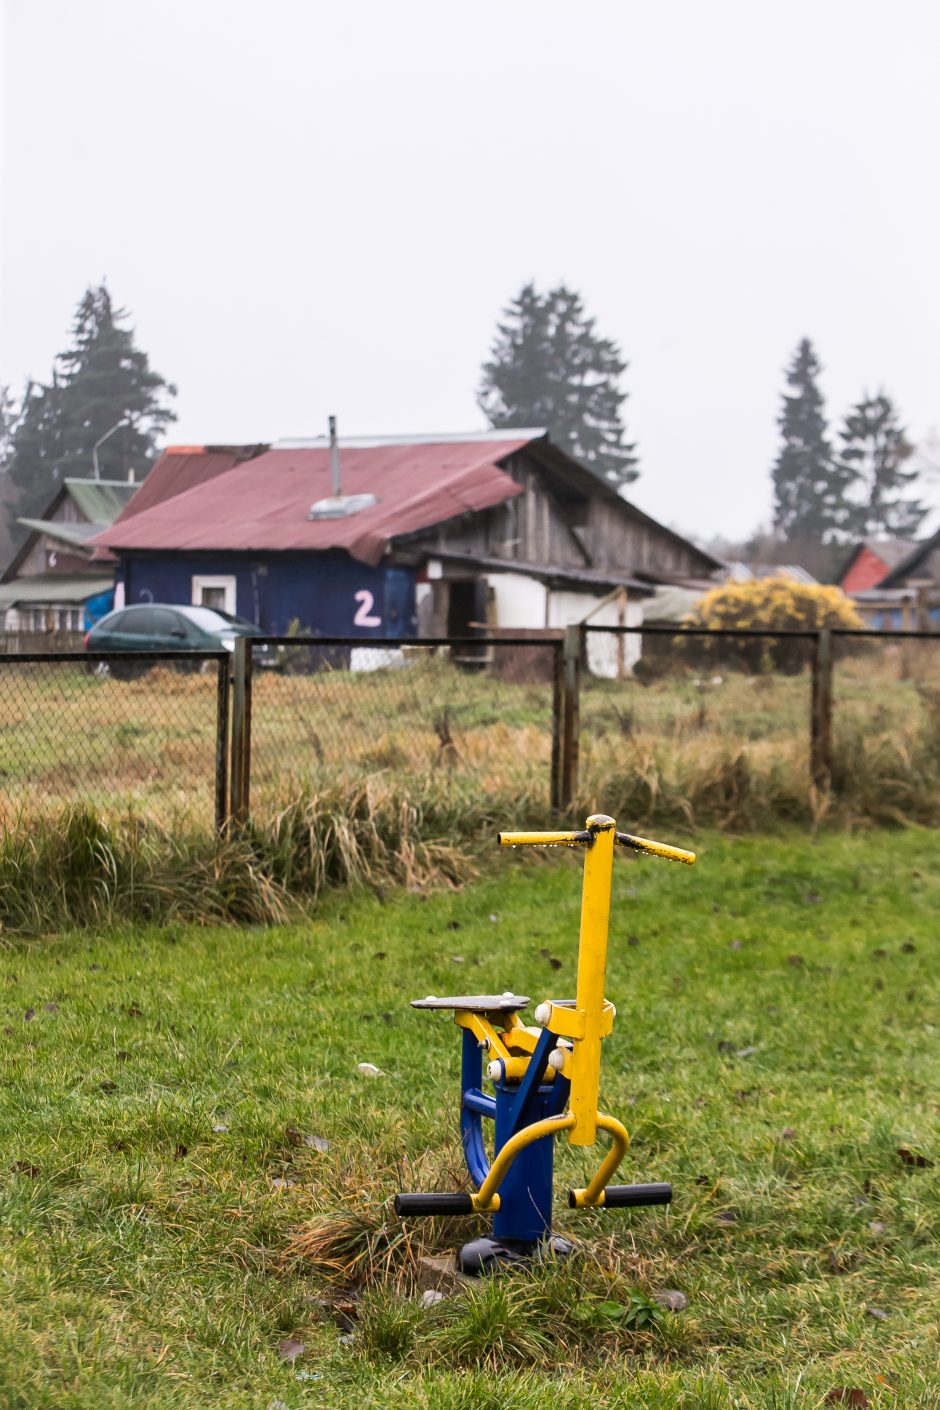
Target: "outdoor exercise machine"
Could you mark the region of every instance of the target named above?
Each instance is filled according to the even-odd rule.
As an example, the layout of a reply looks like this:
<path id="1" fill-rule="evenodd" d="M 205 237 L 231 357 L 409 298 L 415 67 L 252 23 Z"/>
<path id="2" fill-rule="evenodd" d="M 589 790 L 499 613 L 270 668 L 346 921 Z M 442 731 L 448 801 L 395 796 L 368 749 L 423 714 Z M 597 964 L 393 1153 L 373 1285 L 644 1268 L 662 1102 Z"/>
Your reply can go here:
<path id="1" fill-rule="evenodd" d="M 568 1206 L 581 1209 L 637 1207 L 670 1203 L 673 1194 L 669 1184 L 608 1185 L 626 1153 L 630 1137 L 620 1121 L 598 1110 L 602 1041 L 612 1030 L 616 1009 L 604 996 L 614 845 L 689 865 L 696 860 L 692 852 L 617 831 L 614 819 L 599 813 L 588 818 L 584 831 L 504 832 L 497 835 L 500 846 L 565 846 L 585 849 L 576 999 L 547 1000 L 534 1009 L 535 1026 L 524 1026 L 517 1014 L 530 1003 L 529 997 L 510 993 L 413 999 L 412 1008 L 453 1010 L 456 1025 L 463 1030 L 460 1117 L 462 1144 L 474 1193 L 400 1193 L 395 1200 L 396 1215 L 492 1214 L 492 1234 L 465 1244 L 458 1258 L 463 1272 L 476 1276 L 500 1264 L 527 1260 L 542 1246 L 567 1254 L 571 1243 L 551 1234 L 554 1137 L 565 1132 L 571 1146 L 593 1146 L 600 1130 L 611 1136 L 611 1147 L 586 1187 L 568 1191 Z M 494 1120 L 494 1159 L 487 1161 L 481 1118 Z M 496 1093 L 492 1097 L 482 1090 L 484 1053 L 488 1059 L 486 1074 Z"/>

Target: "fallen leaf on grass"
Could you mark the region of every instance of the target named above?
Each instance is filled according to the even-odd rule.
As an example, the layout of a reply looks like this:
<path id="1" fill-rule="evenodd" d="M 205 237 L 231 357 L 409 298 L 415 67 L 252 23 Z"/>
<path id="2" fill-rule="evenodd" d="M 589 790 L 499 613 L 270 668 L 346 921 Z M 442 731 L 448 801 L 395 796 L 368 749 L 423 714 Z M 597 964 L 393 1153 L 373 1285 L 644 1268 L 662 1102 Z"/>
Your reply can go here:
<path id="1" fill-rule="evenodd" d="M 934 1162 L 921 1153 L 913 1150 L 907 1146 L 902 1146 L 897 1149 L 897 1153 L 905 1165 L 915 1168 L 932 1168 Z"/>
<path id="2" fill-rule="evenodd" d="M 737 1050 L 736 1056 L 740 1059 L 746 1059 L 751 1057 L 758 1052 L 758 1048 L 755 1046 L 750 1046 Z"/>
<path id="3" fill-rule="evenodd" d="M 869 1230 L 873 1235 L 878 1236 L 883 1235 L 886 1231 L 886 1225 L 880 1221 L 874 1220 L 869 1223 Z"/>
<path id="4" fill-rule="evenodd" d="M 305 1344 L 295 1338 L 288 1337 L 281 1340 L 278 1345 L 278 1354 L 281 1360 L 290 1364 L 304 1354 L 305 1348 Z"/>
<path id="5" fill-rule="evenodd" d="M 373 1064 L 366 1062 L 360 1062 L 357 1066 L 357 1070 L 361 1075 L 373 1078 L 384 1074 L 381 1069 Z"/>
<path id="6" fill-rule="evenodd" d="M 884 1321 L 888 1321 L 888 1313 L 883 1309 L 877 1306 L 872 1305 L 865 1308 L 866 1316 L 877 1320 Z"/>
<path id="7" fill-rule="evenodd" d="M 284 1190 L 296 1187 L 297 1182 L 281 1177 L 273 1177 L 270 1182 L 272 1187 L 277 1190 Z"/>

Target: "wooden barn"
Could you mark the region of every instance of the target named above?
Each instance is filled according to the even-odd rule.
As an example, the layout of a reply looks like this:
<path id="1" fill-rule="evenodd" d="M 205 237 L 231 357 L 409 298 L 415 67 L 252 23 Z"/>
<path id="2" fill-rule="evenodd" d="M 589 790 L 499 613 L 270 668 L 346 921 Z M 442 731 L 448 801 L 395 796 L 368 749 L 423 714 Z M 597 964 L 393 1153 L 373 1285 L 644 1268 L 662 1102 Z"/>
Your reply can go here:
<path id="1" fill-rule="evenodd" d="M 250 618 L 272 635 L 298 628 L 315 634 L 371 637 L 465 635 L 481 628 L 544 630 L 583 620 L 641 622 L 643 600 L 664 581 L 706 585 L 720 563 L 622 498 L 614 489 L 553 445 L 544 431 L 515 430 L 471 435 L 346 440 L 332 450 L 326 440 L 281 442 L 269 447 L 169 450 L 126 512 L 94 542 L 118 557 L 116 602 L 192 602 L 218 606 Z"/>

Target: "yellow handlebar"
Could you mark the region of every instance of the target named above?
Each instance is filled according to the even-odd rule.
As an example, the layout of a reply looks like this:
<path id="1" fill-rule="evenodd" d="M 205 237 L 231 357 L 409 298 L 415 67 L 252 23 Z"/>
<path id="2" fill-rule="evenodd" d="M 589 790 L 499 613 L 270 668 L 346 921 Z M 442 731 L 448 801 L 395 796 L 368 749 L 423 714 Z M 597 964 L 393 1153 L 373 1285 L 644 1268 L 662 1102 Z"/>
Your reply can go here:
<path id="1" fill-rule="evenodd" d="M 694 852 L 682 849 L 666 844 L 621 832 L 615 832 L 615 840 L 617 844 L 648 855 L 654 856 L 684 864 L 693 865 L 697 859 Z"/>
<path id="2" fill-rule="evenodd" d="M 502 846 L 591 846 L 596 834 L 590 829 L 553 832 L 501 832 L 497 834 L 497 843 Z M 652 840 L 617 831 L 614 838 L 617 844 L 648 855 L 689 865 L 695 864 L 695 853 Z"/>
<path id="3" fill-rule="evenodd" d="M 500 846 L 580 846 L 589 845 L 593 839 L 593 835 L 588 829 L 579 831 L 537 832 L 498 832 L 497 841 Z"/>

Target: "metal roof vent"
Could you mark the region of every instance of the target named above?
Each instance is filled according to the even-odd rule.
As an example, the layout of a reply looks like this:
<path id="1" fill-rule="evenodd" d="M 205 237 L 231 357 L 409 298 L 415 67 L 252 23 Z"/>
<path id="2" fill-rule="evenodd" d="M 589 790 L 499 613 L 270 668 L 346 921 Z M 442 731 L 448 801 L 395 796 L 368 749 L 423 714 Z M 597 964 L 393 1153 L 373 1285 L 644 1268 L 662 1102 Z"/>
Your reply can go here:
<path id="1" fill-rule="evenodd" d="M 332 496 L 316 501 L 308 510 L 308 520 L 327 520 L 348 517 L 373 506 L 378 502 L 377 496 L 369 493 Z"/>
<path id="2" fill-rule="evenodd" d="M 308 511 L 308 520 L 330 520 L 348 517 L 371 507 L 378 502 L 376 495 L 369 493 L 343 495 L 341 491 L 339 448 L 336 429 L 336 416 L 329 416 L 329 425 L 332 495 L 315 502 Z"/>

